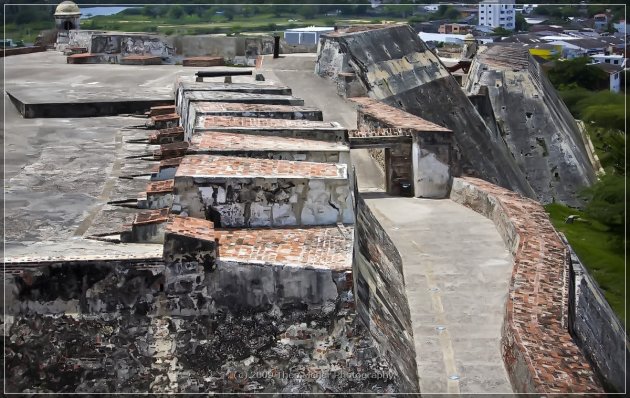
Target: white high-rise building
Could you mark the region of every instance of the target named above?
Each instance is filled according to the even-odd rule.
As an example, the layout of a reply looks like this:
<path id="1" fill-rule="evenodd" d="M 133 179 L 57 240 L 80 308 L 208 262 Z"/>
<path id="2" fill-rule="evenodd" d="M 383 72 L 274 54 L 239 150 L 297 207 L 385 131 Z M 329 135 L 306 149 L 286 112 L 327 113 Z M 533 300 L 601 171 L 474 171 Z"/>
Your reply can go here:
<path id="1" fill-rule="evenodd" d="M 508 30 L 515 30 L 515 0 L 485 0 L 479 3 L 479 25 L 495 28 L 501 27 Z"/>

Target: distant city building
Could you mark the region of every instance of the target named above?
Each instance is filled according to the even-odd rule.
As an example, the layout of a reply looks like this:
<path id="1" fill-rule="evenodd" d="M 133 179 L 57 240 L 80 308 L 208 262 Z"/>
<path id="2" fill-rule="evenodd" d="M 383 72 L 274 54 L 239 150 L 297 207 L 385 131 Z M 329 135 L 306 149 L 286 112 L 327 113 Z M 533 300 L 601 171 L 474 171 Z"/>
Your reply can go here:
<path id="1" fill-rule="evenodd" d="M 495 28 L 503 28 L 507 30 L 515 30 L 515 0 L 483 0 L 479 5 L 479 25 Z"/>
<path id="2" fill-rule="evenodd" d="M 327 32 L 333 31 L 335 29 L 332 27 L 313 27 L 297 28 L 291 29 L 287 29 L 284 34 L 284 38 L 287 44 L 292 45 L 316 45 L 319 41 L 320 35 Z"/>
<path id="3" fill-rule="evenodd" d="M 621 83 L 621 73 L 624 68 L 620 65 L 614 65 L 607 63 L 597 63 L 593 65 L 600 69 L 608 74 L 608 78 L 609 90 L 612 92 L 619 93 L 621 86 L 620 81 Z"/>
<path id="4" fill-rule="evenodd" d="M 626 22 L 625 20 L 620 20 L 619 23 L 614 23 L 613 26 L 616 30 L 618 32 L 625 34 L 630 31 L 629 26 Z"/>
<path id="5" fill-rule="evenodd" d="M 444 24 L 439 27 L 438 32 L 438 33 L 455 34 L 466 34 L 470 32 L 472 28 L 470 25 L 464 24 L 459 24 L 453 23 L 455 24 Z"/>
<path id="6" fill-rule="evenodd" d="M 619 65 L 625 67 L 627 63 L 627 59 L 622 55 L 614 54 L 610 55 L 602 54 L 594 54 L 590 56 L 594 63 L 605 63 L 615 65 Z"/>
<path id="7" fill-rule="evenodd" d="M 601 32 L 606 30 L 608 26 L 608 16 L 605 14 L 598 14 L 594 16 L 594 29 Z"/>

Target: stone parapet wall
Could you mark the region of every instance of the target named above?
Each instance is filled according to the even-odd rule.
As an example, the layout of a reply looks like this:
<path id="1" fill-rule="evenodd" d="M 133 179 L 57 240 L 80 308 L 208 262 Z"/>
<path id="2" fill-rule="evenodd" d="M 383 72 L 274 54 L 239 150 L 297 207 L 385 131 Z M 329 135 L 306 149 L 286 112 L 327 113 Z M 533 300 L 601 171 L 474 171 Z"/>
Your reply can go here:
<path id="1" fill-rule="evenodd" d="M 43 52 L 47 49 L 43 46 L 29 46 L 27 47 L 5 48 L 0 52 L 0 57 L 3 57 L 15 55 L 28 54 L 38 52 Z"/>
<path id="2" fill-rule="evenodd" d="M 419 393 L 419 385 L 410 310 L 405 291 L 405 284 L 403 274 L 403 261 L 396 247 L 364 201 L 355 189 L 356 207 L 355 238 L 353 260 L 354 295 L 357 314 L 375 340 L 380 354 L 391 362 L 398 374 L 401 392 L 410 393 Z"/>
<path id="3" fill-rule="evenodd" d="M 450 196 L 452 200 L 466 206 L 491 219 L 495 224 L 515 260 L 511 279 L 502 335 L 502 352 L 507 372 L 515 392 L 536 394 L 559 393 L 603 393 L 602 389 L 588 361 L 573 340 L 568 331 L 568 254 L 567 249 L 550 222 L 544 209 L 539 203 L 482 180 L 468 177 L 454 179 Z"/>
<path id="4" fill-rule="evenodd" d="M 620 393 L 625 391 L 628 384 L 628 376 L 626 370 L 626 359 L 630 354 L 629 350 L 630 344 L 624 327 L 613 311 L 596 282 L 583 266 L 575 253 L 569 246 L 571 257 L 570 272 L 569 321 L 569 329 L 577 344 L 591 362 L 607 391 Z"/>

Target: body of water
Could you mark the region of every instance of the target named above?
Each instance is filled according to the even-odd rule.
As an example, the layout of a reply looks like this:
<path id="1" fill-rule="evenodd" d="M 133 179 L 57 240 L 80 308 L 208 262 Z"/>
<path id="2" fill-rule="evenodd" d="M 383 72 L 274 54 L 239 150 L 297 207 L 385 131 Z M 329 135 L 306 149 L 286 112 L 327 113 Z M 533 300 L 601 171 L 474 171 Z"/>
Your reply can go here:
<path id="1" fill-rule="evenodd" d="M 140 8 L 138 7 L 133 7 L 115 6 L 109 7 L 105 6 L 103 7 L 82 7 L 81 10 L 82 15 L 82 19 L 88 19 L 93 16 L 104 16 L 113 15 L 118 13 L 126 9 L 131 8 Z"/>

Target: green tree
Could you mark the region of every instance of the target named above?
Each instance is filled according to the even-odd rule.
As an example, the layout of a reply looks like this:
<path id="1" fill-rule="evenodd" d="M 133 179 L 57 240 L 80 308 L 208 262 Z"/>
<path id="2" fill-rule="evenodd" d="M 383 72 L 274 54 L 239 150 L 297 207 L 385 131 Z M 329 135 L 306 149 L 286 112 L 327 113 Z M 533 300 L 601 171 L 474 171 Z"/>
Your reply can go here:
<path id="1" fill-rule="evenodd" d="M 237 13 L 234 7 L 232 6 L 226 6 L 223 10 L 223 15 L 228 21 L 232 21 Z"/>
<path id="2" fill-rule="evenodd" d="M 185 13 L 183 7 L 179 5 L 175 5 L 171 7 L 168 13 L 168 17 L 175 19 L 179 19 L 183 17 Z"/>
<path id="3" fill-rule="evenodd" d="M 438 10 L 433 14 L 437 17 L 443 17 L 449 8 L 449 6 L 444 4 L 440 4 L 442 5 L 439 5 Z"/>
<path id="4" fill-rule="evenodd" d="M 449 9 L 445 12 L 444 17 L 450 20 L 455 20 L 459 18 L 460 14 L 460 12 L 456 9 L 453 7 L 449 7 Z"/>
<path id="5" fill-rule="evenodd" d="M 510 36 L 513 32 L 502 27 L 496 27 L 498 28 L 494 28 L 492 33 L 491 34 L 491 35 L 500 36 Z"/>
<path id="6" fill-rule="evenodd" d="M 529 27 L 528 23 L 526 22 L 525 17 L 521 14 L 523 13 L 517 13 L 515 19 L 515 27 L 516 31 L 527 31 Z"/>
<path id="7" fill-rule="evenodd" d="M 312 5 L 303 5 L 305 6 L 300 6 L 298 10 L 298 14 L 302 16 L 305 19 L 312 19 L 318 14 L 319 10 L 320 9 L 316 6 Z"/>
<path id="8" fill-rule="evenodd" d="M 548 76 L 553 85 L 557 87 L 574 83 L 581 87 L 591 90 L 596 90 L 602 88 L 602 85 L 606 85 L 608 77 L 607 73 L 596 67 L 588 65 L 591 60 L 587 57 L 582 57 L 571 60 L 556 61 L 555 66 L 548 71 Z"/>
<path id="9" fill-rule="evenodd" d="M 588 202 L 585 211 L 588 216 L 602 223 L 619 236 L 623 236 L 625 227 L 625 176 L 611 173 L 605 175 L 595 184 L 584 192 Z"/>

